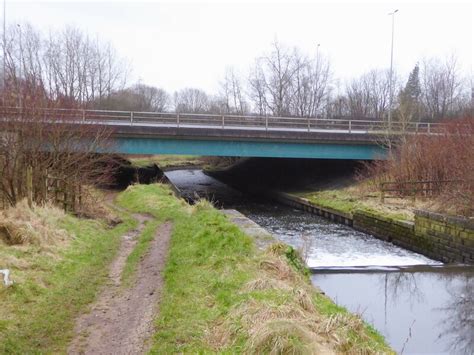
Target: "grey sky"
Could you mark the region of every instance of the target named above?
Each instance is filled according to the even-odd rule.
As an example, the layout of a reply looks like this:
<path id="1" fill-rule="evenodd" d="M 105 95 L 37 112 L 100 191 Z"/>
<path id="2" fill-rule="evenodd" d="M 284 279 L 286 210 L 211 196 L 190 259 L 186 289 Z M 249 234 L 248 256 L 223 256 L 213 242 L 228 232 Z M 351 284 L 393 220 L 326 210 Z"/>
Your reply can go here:
<path id="1" fill-rule="evenodd" d="M 119 53 L 130 61 L 133 70 L 129 81 L 140 80 L 144 83 L 161 87 L 171 91 L 188 86 L 199 87 L 211 92 L 216 92 L 226 67 L 233 66 L 245 76 L 255 58 L 268 51 L 272 41 L 276 38 L 283 44 L 300 48 L 304 53 L 315 55 L 317 43 L 321 53 L 330 57 L 335 76 L 343 80 L 359 75 L 372 68 L 389 67 L 390 53 L 391 19 L 388 13 L 396 9 L 394 62 L 396 69 L 403 75 L 407 75 L 417 61 L 424 56 L 444 56 L 455 52 L 466 75 L 471 75 L 473 52 L 473 5 L 470 1 L 458 2 L 448 1 L 432 3 L 408 1 L 346 2 L 334 1 L 278 2 L 260 1 L 233 3 L 223 1 L 211 3 L 198 2 L 116 1 L 99 2 L 89 1 L 57 1 L 51 2 L 35 1 L 7 0 L 7 24 L 27 21 L 45 32 L 52 28 L 61 28 L 67 24 L 75 25 L 93 35 L 98 34 L 102 39 L 111 41 Z"/>

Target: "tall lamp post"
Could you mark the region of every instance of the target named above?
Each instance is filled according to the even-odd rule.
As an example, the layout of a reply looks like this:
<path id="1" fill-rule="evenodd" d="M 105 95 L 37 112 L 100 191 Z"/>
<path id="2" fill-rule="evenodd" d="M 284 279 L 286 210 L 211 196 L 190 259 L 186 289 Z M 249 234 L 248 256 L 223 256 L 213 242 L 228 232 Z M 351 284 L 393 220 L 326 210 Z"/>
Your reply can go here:
<path id="1" fill-rule="evenodd" d="M 391 54 L 390 63 L 389 84 L 389 98 L 388 119 L 388 126 L 389 130 L 391 129 L 392 117 L 392 113 L 393 91 L 392 83 L 393 79 L 393 55 L 394 33 L 394 23 L 395 15 L 398 11 L 398 9 L 397 9 L 387 15 L 393 16 L 392 17 L 392 25 L 391 46 Z"/>
<path id="2" fill-rule="evenodd" d="M 315 80 L 317 81 L 319 80 L 320 70 L 320 62 L 319 57 L 320 43 L 317 43 L 316 50 L 316 63 L 315 74 Z M 314 115 L 317 119 L 318 118 L 318 114 L 317 110 L 314 110 Z M 311 108 L 309 114 L 311 117 L 311 111 L 313 111 L 313 107 L 312 110 Z"/>

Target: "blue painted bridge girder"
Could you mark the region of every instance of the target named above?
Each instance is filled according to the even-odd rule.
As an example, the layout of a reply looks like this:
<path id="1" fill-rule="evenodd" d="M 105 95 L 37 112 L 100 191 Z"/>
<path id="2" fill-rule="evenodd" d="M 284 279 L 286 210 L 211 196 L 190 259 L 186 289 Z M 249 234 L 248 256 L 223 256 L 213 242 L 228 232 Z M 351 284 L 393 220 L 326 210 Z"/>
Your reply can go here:
<path id="1" fill-rule="evenodd" d="M 115 138 L 117 152 L 125 154 L 178 154 L 208 156 L 266 157 L 281 158 L 302 158 L 327 159 L 372 160 L 386 159 L 386 150 L 375 142 L 360 143 L 350 142 L 293 142 L 258 140 L 245 140 L 189 139 L 162 137 L 146 137 L 122 136 Z"/>

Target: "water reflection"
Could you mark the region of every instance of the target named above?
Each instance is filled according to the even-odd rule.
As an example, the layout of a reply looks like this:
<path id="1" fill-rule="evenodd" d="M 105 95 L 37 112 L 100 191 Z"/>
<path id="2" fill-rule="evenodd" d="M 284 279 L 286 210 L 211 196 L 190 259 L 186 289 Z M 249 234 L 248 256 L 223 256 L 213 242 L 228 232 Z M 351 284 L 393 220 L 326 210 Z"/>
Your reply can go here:
<path id="1" fill-rule="evenodd" d="M 397 302 L 397 300 L 403 299 L 403 295 L 409 295 L 408 299 L 410 303 L 410 308 L 415 303 L 423 302 L 425 298 L 424 291 L 418 286 L 417 278 L 415 273 L 407 272 L 402 272 L 398 273 L 394 272 L 395 273 L 385 273 L 385 279 L 384 292 L 389 295 L 393 302 Z"/>
<path id="2" fill-rule="evenodd" d="M 410 272 L 366 273 L 319 273 L 312 276 L 312 281 L 321 288 L 333 299 L 353 312 L 362 312 L 362 316 L 384 335 L 393 348 L 400 352 L 403 348 L 405 353 L 427 353 L 472 354 L 474 347 L 474 285 L 474 268 L 467 268 L 462 272 L 444 271 L 442 267 L 432 272 Z"/>
<path id="3" fill-rule="evenodd" d="M 451 296 L 442 307 L 435 310 L 446 316 L 441 325 L 443 329 L 440 333 L 439 338 L 442 342 L 443 338 L 448 338 L 446 351 L 447 350 L 461 354 L 470 354 L 474 353 L 474 281 L 472 273 L 465 273 L 453 279 L 450 275 L 440 275 L 440 278 L 445 281 L 446 292 Z"/>

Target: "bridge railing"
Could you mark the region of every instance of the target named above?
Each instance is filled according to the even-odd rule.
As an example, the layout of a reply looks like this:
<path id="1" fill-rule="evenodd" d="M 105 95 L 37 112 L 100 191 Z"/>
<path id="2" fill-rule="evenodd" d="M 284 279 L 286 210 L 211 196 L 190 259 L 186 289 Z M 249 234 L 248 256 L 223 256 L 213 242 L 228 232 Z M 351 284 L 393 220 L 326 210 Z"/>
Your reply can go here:
<path id="1" fill-rule="evenodd" d="M 314 118 L 266 116 L 206 114 L 159 112 L 143 112 L 108 110 L 62 109 L 55 108 L 51 109 L 23 109 L 16 107 L 1 107 L 0 114 L 4 119 L 13 119 L 33 114 L 48 120 L 69 120 L 78 122 L 117 125 L 149 125 L 178 127 L 191 127 L 235 129 L 279 130 L 314 131 L 339 131 L 349 133 L 383 133 L 388 131 L 392 133 L 403 132 L 413 132 L 430 133 L 438 131 L 441 125 L 428 122 L 411 122 L 407 123 L 393 122 L 389 126 L 386 121 L 337 118 L 330 119 Z"/>

